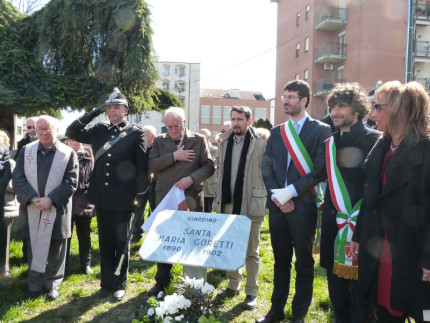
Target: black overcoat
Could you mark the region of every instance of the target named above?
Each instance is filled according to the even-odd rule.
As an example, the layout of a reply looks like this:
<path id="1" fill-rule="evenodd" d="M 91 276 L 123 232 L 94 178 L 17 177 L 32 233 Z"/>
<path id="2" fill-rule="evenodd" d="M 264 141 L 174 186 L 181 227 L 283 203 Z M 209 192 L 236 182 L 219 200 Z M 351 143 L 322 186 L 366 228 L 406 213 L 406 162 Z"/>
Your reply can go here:
<path id="1" fill-rule="evenodd" d="M 360 120 L 350 127 L 350 132 L 344 132 L 341 137 L 339 131 L 333 134 L 336 147 L 336 162 L 346 187 L 353 207 L 363 196 L 365 176 L 362 169 L 364 161 L 380 135 L 380 132 L 366 127 L 362 120 Z M 323 212 L 321 226 L 320 265 L 327 270 L 331 270 L 334 262 L 334 244 L 338 229 L 336 221 L 337 211 L 332 201 L 329 185 L 327 185 L 324 197 Z"/>
<path id="2" fill-rule="evenodd" d="M 390 300 L 392 310 L 417 311 L 424 309 L 430 309 L 430 283 L 422 281 L 422 267 L 430 270 L 430 140 L 425 140 L 412 147 L 407 147 L 403 142 L 388 160 L 385 187 L 381 186 L 381 174 L 384 157 L 390 146 L 385 140 L 380 139 L 370 153 L 365 164 L 365 169 L 367 176 L 363 202 L 358 219 L 357 227 L 352 240 L 360 243 L 359 256 L 359 284 L 363 291 L 371 300 L 376 301 L 378 278 L 378 265 L 385 231 L 390 246 L 393 267 Z"/>
<path id="3" fill-rule="evenodd" d="M 145 133 L 141 128 L 137 128 L 137 130 L 121 139 L 115 144 L 95 162 L 93 173 L 91 175 L 87 198 L 89 203 L 93 204 L 97 207 L 105 210 L 132 211 L 134 208 L 134 201 L 137 194 L 145 192 L 149 182 L 148 173 L 148 157 L 146 153 L 147 147 Z M 89 128 L 81 124 L 78 118 L 67 128 L 66 135 L 76 141 L 83 143 L 91 144 L 95 156 L 98 150 L 109 140 L 115 138 L 132 126 L 125 121 L 117 125 L 101 122 Z"/>

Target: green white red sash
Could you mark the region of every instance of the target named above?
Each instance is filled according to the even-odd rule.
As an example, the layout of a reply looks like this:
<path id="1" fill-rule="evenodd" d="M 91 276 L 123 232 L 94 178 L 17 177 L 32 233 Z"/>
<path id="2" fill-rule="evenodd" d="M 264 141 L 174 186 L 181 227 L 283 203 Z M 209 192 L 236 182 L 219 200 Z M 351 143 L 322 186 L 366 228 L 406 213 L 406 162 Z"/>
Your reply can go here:
<path id="1" fill-rule="evenodd" d="M 312 160 L 307 152 L 296 131 L 290 118 L 290 120 L 280 126 L 281 134 L 283 140 L 289 154 L 294 164 L 299 172 L 301 176 L 304 176 L 312 171 L 314 167 Z M 323 198 L 322 191 L 319 184 L 311 189 L 316 198 L 315 200 L 317 205 L 318 211 L 317 233 L 313 248 L 314 253 L 318 253 L 320 244 L 321 221 Z"/>
<path id="2" fill-rule="evenodd" d="M 353 233 L 355 229 L 356 223 L 362 200 L 360 199 L 353 208 L 344 182 L 336 163 L 336 149 L 334 137 L 330 137 L 326 142 L 326 164 L 329 187 L 333 204 L 338 212 L 336 218 L 337 226 L 339 230 L 335 240 L 334 253 L 334 260 L 333 273 L 345 279 L 358 279 L 358 260 L 354 259 L 350 249 L 350 245 Z"/>
<path id="3" fill-rule="evenodd" d="M 281 125 L 281 135 L 285 145 L 292 160 L 294 164 L 299 172 L 301 176 L 304 176 L 312 171 L 314 167 L 313 163 L 310 157 L 300 139 L 290 119 L 289 121 Z M 320 196 L 317 194 L 318 186 L 311 189 L 312 193 L 317 197 Z"/>

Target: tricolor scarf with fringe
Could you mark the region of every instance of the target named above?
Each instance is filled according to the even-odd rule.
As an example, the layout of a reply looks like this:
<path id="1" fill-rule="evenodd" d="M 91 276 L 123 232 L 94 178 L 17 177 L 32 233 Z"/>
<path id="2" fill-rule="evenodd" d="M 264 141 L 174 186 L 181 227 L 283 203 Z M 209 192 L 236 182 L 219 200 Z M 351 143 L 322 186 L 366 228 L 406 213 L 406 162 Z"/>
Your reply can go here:
<path id="1" fill-rule="evenodd" d="M 356 223 L 362 200 L 361 199 L 352 207 L 350 198 L 344 182 L 336 163 L 336 148 L 333 136 L 326 141 L 326 164 L 329 187 L 333 204 L 338 212 L 336 218 L 338 233 L 335 240 L 334 251 L 334 260 L 333 273 L 342 278 L 354 280 L 358 280 L 358 260 L 353 257 L 350 247 L 352 236 L 355 229 Z"/>

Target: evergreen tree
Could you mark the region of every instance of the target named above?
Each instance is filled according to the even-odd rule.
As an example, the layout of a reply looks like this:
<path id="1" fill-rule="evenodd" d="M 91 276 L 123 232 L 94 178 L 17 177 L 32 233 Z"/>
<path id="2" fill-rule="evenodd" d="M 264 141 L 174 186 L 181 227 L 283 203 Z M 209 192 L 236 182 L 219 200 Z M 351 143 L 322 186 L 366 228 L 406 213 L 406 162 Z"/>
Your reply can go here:
<path id="1" fill-rule="evenodd" d="M 150 12 L 145 0 L 99 0 L 95 1 L 77 0 L 53 0 L 40 10 L 31 15 L 23 15 L 5 0 L 0 0 L 0 112 L 16 113 L 22 115 L 34 115 L 45 113 L 58 116 L 60 108 L 83 109 L 88 110 L 100 104 L 116 85 L 129 99 L 131 113 L 152 109 L 162 109 L 170 105 L 182 106 L 178 98 L 171 93 L 154 87 L 154 82 L 158 76 L 157 72 L 151 61 L 152 43 L 151 37 Z"/>

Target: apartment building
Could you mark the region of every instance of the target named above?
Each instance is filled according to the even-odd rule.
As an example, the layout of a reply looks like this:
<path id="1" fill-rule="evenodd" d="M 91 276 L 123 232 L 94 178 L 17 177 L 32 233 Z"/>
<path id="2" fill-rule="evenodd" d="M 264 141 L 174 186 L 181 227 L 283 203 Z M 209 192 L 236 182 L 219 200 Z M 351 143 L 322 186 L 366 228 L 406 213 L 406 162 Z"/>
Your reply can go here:
<path id="1" fill-rule="evenodd" d="M 216 135 L 220 130 L 225 121 L 230 121 L 230 110 L 231 106 L 246 106 L 250 108 L 253 116 L 253 120 L 263 119 L 264 120 L 268 119 L 273 124 L 270 118 L 271 101 L 265 99 L 261 92 L 246 91 L 242 91 L 238 89 L 223 90 L 217 89 L 200 89 L 200 112 L 199 129 L 204 128 L 210 130 L 214 139 Z"/>
<path id="2" fill-rule="evenodd" d="M 155 86 L 171 92 L 179 97 L 184 105 L 186 120 L 186 127 L 192 131 L 198 132 L 199 128 L 199 114 L 200 68 L 200 63 L 172 62 L 162 61 L 164 62 L 155 61 L 153 63 L 160 75 L 160 79 L 156 81 Z M 139 114 L 131 114 L 127 116 L 127 121 L 139 126 L 152 125 L 156 128 L 158 134 L 167 132 L 164 122 L 164 113 L 157 111 L 149 110 Z M 102 114 L 93 121 L 91 125 L 104 120 L 108 119 L 106 114 Z"/>
<path id="3" fill-rule="evenodd" d="M 387 1 L 383 0 L 361 1 L 333 0 L 270 0 L 277 4 L 277 57 L 276 78 L 275 125 L 286 121 L 280 98 L 283 93 L 283 87 L 289 81 L 295 79 L 304 79 L 311 85 L 312 93 L 311 102 L 307 112 L 315 118 L 321 118 L 326 112 L 325 97 L 336 82 L 359 82 L 368 90 L 374 88 L 377 81 L 404 80 L 406 44 L 408 0 Z M 429 20 L 426 1 L 415 0 L 417 8 L 422 8 L 422 13 L 416 21 L 420 37 L 416 42 L 418 52 L 424 55 L 416 59 L 415 75 L 418 81 L 419 75 L 430 75 L 427 61 L 430 56 L 428 46 L 430 42 L 430 30 L 428 30 Z M 422 81 L 427 83 L 429 79 Z"/>
<path id="4" fill-rule="evenodd" d="M 413 79 L 419 82 L 425 86 L 427 92 L 430 92 L 430 0 L 422 0 L 420 1 L 415 1 L 413 10 L 414 12 L 414 21 L 413 58 L 414 62 L 413 66 Z"/>

